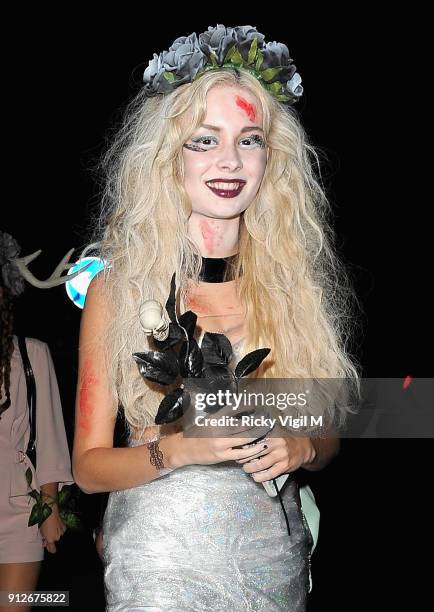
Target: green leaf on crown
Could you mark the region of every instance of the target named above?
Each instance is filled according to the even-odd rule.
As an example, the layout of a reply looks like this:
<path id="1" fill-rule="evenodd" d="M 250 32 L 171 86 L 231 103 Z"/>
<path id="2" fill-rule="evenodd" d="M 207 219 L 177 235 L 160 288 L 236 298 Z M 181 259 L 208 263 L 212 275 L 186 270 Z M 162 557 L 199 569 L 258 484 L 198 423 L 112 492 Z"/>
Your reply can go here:
<path id="1" fill-rule="evenodd" d="M 258 49 L 257 56 L 256 64 L 255 68 L 258 72 L 259 70 L 261 65 L 262 65 L 264 58 L 262 51 Z"/>
<path id="2" fill-rule="evenodd" d="M 171 83 L 172 83 L 175 81 L 175 77 L 173 73 L 171 72 L 165 71 L 163 74 L 164 78 Z"/>
<path id="3" fill-rule="evenodd" d="M 232 55 L 230 61 L 233 64 L 239 64 L 243 65 L 245 63 L 244 62 L 243 58 L 237 48 L 234 53 Z"/>
<path id="4" fill-rule="evenodd" d="M 218 67 L 218 64 L 217 57 L 214 51 L 211 51 L 209 58 L 211 61 L 212 66 L 217 67 Z"/>
<path id="5" fill-rule="evenodd" d="M 257 52 L 258 47 L 257 46 L 257 40 L 256 36 L 253 40 L 248 53 L 248 57 L 247 62 L 249 65 L 253 63 L 255 59 Z"/>
<path id="6" fill-rule="evenodd" d="M 232 56 L 237 50 L 236 45 L 233 45 L 228 51 L 224 60 L 223 63 L 227 63 L 231 61 Z"/>
<path id="7" fill-rule="evenodd" d="M 268 85 L 269 90 L 276 94 L 280 93 L 282 86 L 282 85 L 279 80 L 274 82 Z"/>
<path id="8" fill-rule="evenodd" d="M 267 82 L 272 80 L 275 76 L 277 76 L 282 69 L 281 67 L 277 67 L 275 68 L 269 68 L 261 72 L 261 75 L 263 79 Z"/>

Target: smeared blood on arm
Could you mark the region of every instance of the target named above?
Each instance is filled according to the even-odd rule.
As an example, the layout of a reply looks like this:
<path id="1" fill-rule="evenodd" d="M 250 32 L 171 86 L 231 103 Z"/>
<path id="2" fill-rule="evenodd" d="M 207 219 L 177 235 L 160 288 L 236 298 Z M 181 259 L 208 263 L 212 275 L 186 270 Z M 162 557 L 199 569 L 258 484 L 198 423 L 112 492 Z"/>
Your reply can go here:
<path id="1" fill-rule="evenodd" d="M 90 433 L 90 421 L 94 410 L 94 406 L 92 403 L 92 388 L 98 383 L 98 379 L 93 375 L 91 368 L 91 361 L 88 357 L 84 363 L 79 394 L 79 416 L 78 425 L 80 429 L 86 433 Z"/>
<path id="2" fill-rule="evenodd" d="M 236 102 L 237 106 L 244 110 L 249 118 L 252 122 L 255 121 L 256 117 L 256 111 L 255 106 L 243 98 L 239 96 L 236 97 Z"/>

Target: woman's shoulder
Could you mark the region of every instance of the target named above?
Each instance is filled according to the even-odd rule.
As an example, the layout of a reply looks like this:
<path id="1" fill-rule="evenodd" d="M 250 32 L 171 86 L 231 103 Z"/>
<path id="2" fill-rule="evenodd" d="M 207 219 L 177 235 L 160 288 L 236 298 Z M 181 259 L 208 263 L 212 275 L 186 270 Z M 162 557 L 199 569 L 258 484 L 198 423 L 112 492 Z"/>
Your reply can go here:
<path id="1" fill-rule="evenodd" d="M 45 342 L 37 338 L 29 337 L 26 336 L 25 339 L 27 348 L 31 350 L 39 350 L 39 351 L 48 349 L 48 344 Z M 14 338 L 14 342 L 18 347 L 18 336 L 14 335 L 13 340 Z"/>
<path id="2" fill-rule="evenodd" d="M 85 306 L 85 310 L 89 310 L 89 306 L 98 308 L 96 309 L 102 311 L 107 310 L 111 299 L 111 279 L 101 271 L 92 279 L 86 291 Z"/>

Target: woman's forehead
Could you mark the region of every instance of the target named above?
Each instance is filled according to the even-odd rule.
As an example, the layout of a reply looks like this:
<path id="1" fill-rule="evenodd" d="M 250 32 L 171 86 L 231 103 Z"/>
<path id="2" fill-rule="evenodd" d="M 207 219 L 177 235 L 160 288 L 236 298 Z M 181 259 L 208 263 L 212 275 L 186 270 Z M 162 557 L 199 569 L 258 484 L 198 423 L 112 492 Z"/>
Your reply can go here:
<path id="1" fill-rule="evenodd" d="M 217 112 L 222 109 L 229 110 L 240 110 L 245 112 L 248 109 L 256 115 L 261 114 L 261 107 L 259 102 L 255 95 L 245 88 L 230 86 L 216 86 L 209 90 L 206 98 L 207 108 L 207 112 Z"/>
<path id="2" fill-rule="evenodd" d="M 205 113 L 203 116 L 201 124 L 205 127 L 212 125 L 218 127 L 224 127 L 225 122 L 228 121 L 232 124 L 234 121 L 248 127 L 253 127 L 257 126 L 263 128 L 263 115 L 260 100 L 251 92 L 245 88 L 235 86 L 221 85 L 216 85 L 207 92 L 206 99 Z M 185 113 L 182 120 L 183 126 L 187 129 L 192 129 L 192 121 L 193 109 L 189 108 Z"/>
<path id="3" fill-rule="evenodd" d="M 233 87 L 215 87 L 208 91 L 206 101 L 205 114 L 202 123 L 206 128 L 211 125 L 217 127 L 224 127 L 226 122 L 237 123 L 250 127 L 257 126 L 262 127 L 262 111 L 261 106 L 257 98 L 246 89 Z M 187 120 L 187 125 L 191 126 L 191 122 Z"/>

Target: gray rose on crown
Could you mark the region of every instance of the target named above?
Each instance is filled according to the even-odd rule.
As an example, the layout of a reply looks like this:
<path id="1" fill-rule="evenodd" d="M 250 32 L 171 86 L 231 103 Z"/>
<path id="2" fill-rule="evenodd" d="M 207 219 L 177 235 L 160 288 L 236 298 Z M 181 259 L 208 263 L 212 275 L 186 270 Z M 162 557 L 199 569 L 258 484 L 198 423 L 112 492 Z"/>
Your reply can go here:
<path id="1" fill-rule="evenodd" d="M 217 25 L 217 28 L 209 27 L 207 32 L 201 33 L 199 36 L 199 43 L 202 51 L 208 58 L 212 52 L 216 55 L 217 64 L 222 65 L 228 51 L 234 44 L 234 28 L 227 28 L 222 25 Z"/>
<path id="2" fill-rule="evenodd" d="M 199 41 L 202 51 L 208 56 L 214 51 L 219 65 L 223 64 L 228 51 L 235 43 L 244 60 L 247 61 L 249 49 L 254 38 L 257 38 L 259 48 L 263 47 L 264 36 L 251 26 L 240 26 L 233 28 L 219 24 L 215 27 L 208 27 L 208 31 L 199 35 Z"/>
<path id="3" fill-rule="evenodd" d="M 296 71 L 296 66 L 291 62 L 293 61 L 290 57 L 288 48 L 284 43 L 279 43 L 275 42 L 268 42 L 262 50 L 262 53 L 264 58 L 261 66 L 261 70 L 265 70 L 269 68 L 281 67 L 279 74 L 272 80 L 279 81 L 284 85 L 286 91 L 284 92 L 296 98 L 301 96 L 303 92 L 303 88 L 301 85 L 301 77 Z"/>
<path id="4" fill-rule="evenodd" d="M 206 63 L 207 57 L 201 52 L 196 33 L 193 33 L 187 37 L 178 37 L 171 46 L 168 51 L 164 51 L 158 55 L 154 53 L 154 57 L 145 71 L 143 77 L 145 88 L 149 95 L 156 93 L 168 93 L 172 91 L 174 87 L 178 86 L 184 83 L 189 83 L 199 70 L 201 70 Z"/>
<path id="5" fill-rule="evenodd" d="M 287 93 L 297 99 L 301 97 L 303 93 L 303 87 L 301 84 L 302 80 L 299 73 L 295 72 L 291 79 L 287 81 L 286 85 L 286 89 Z"/>
<path id="6" fill-rule="evenodd" d="M 258 39 L 257 40 L 257 45 L 259 49 L 263 49 L 264 45 L 265 36 L 257 31 L 255 27 L 249 26 L 239 26 L 235 28 L 236 39 L 237 43 L 237 47 L 246 63 L 248 59 L 248 54 L 252 43 L 254 38 Z"/>

